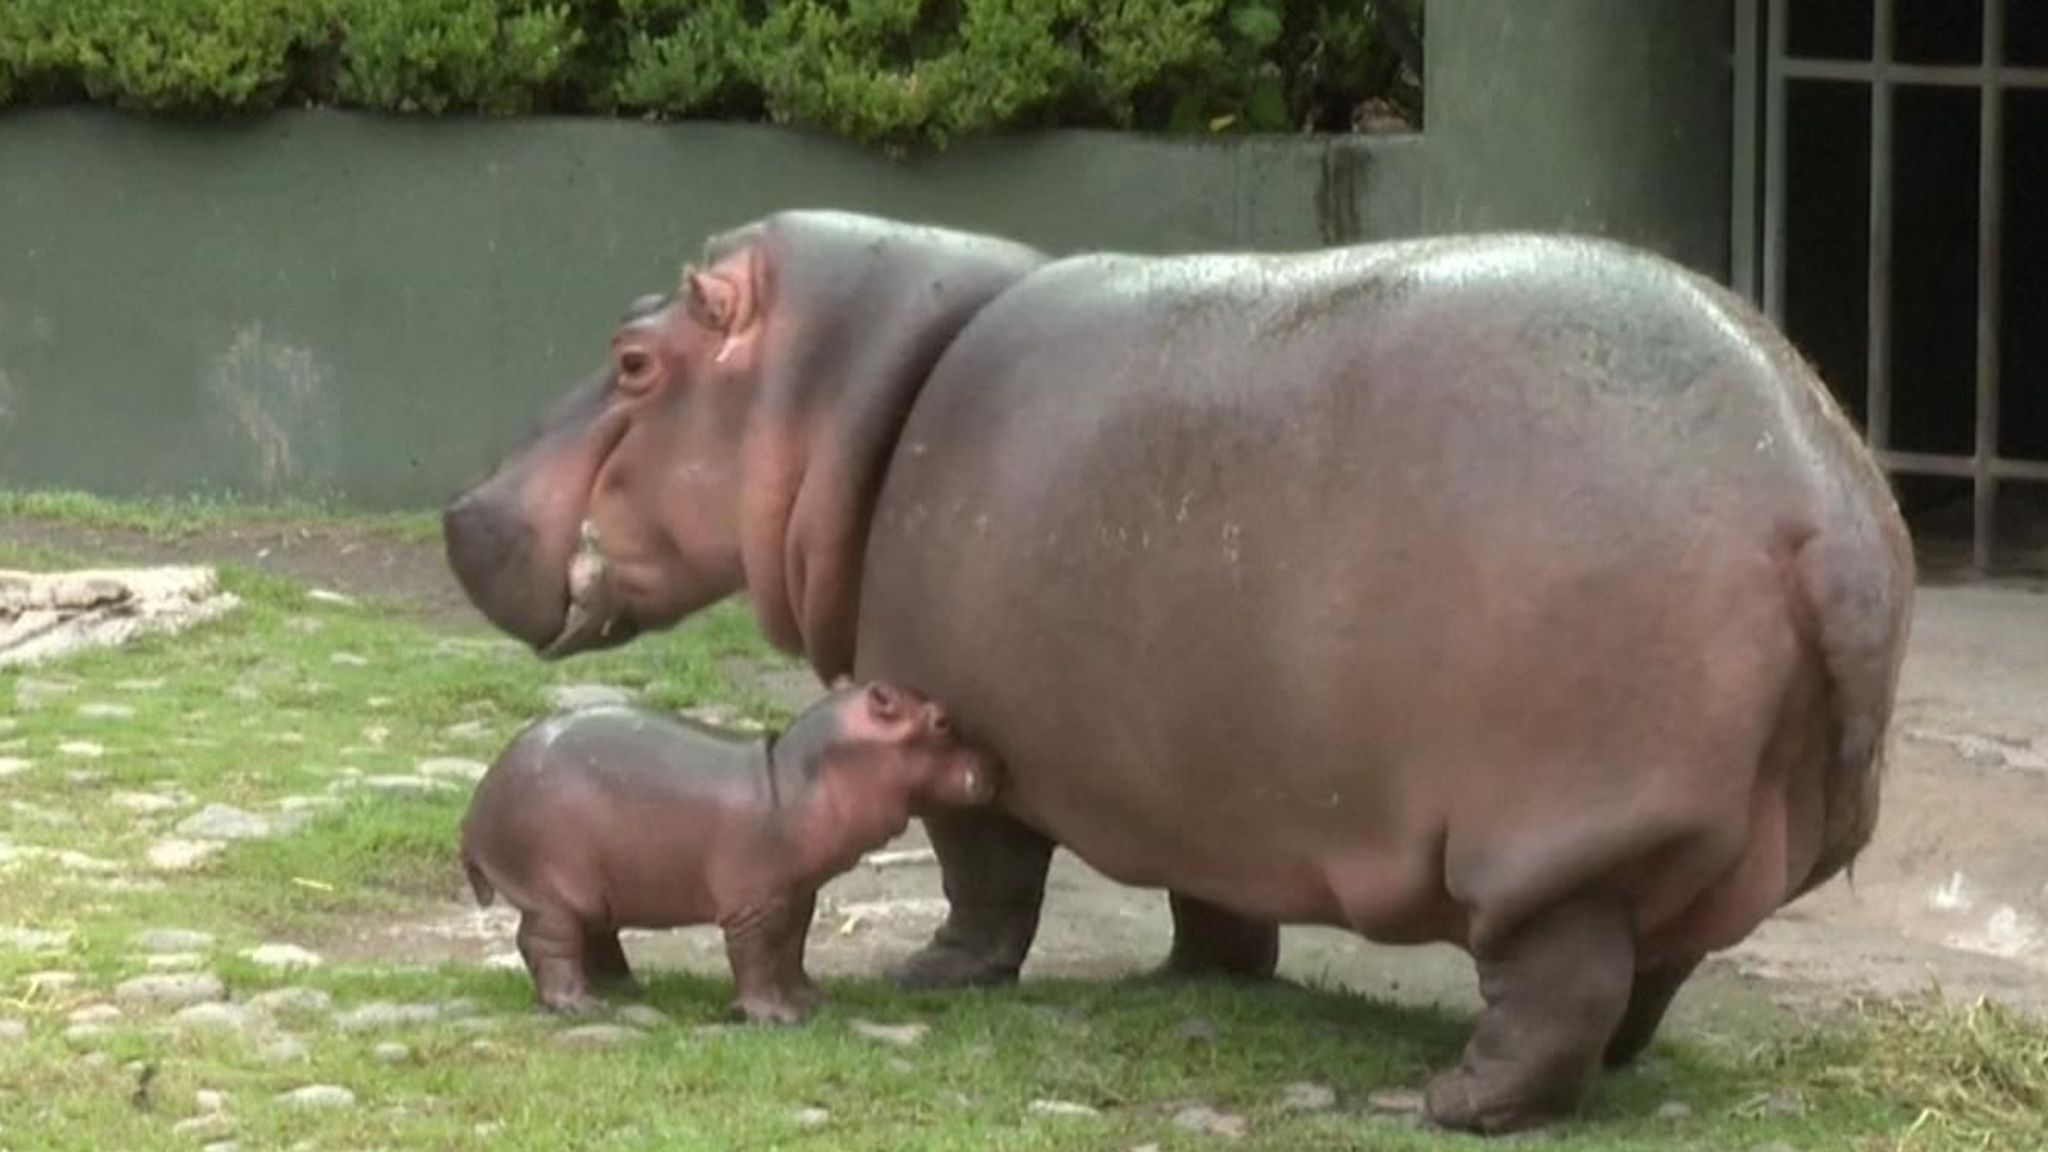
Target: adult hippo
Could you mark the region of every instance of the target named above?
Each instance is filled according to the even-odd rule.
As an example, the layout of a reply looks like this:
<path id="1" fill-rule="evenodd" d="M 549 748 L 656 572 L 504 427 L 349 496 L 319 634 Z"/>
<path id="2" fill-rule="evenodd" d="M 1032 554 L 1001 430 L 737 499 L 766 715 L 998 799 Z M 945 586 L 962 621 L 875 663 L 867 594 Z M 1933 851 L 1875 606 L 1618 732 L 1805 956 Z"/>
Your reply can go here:
<path id="1" fill-rule="evenodd" d="M 1046 257 L 996 239 L 838 213 L 779 213 L 711 239 L 673 297 L 642 298 L 614 333 L 611 359 L 444 519 L 451 567 L 487 618 L 551 658 L 619 643 L 744 590 L 767 637 L 830 678 L 890 678 L 933 696 L 1010 770 L 1003 814 L 930 817 L 951 913 L 904 978 L 929 985 L 1015 978 L 1034 932 L 1054 841 L 1116 880 L 1174 892 L 1174 968 L 1270 973 L 1280 922 L 1343 925 L 1376 942 L 1451 941 L 1475 958 L 1485 1004 L 1461 1061 L 1428 1084 L 1427 1114 L 1442 1126 L 1498 1132 L 1538 1125 L 1574 1110 L 1601 1066 L 1634 1058 L 1701 956 L 1737 943 L 1774 910 L 1847 867 L 1871 836 L 1914 579 L 1909 541 L 1886 482 L 1820 381 L 1781 335 L 1731 293 L 1662 259 L 1607 242 L 1530 235 L 1445 238 L 1282 255 Z"/>

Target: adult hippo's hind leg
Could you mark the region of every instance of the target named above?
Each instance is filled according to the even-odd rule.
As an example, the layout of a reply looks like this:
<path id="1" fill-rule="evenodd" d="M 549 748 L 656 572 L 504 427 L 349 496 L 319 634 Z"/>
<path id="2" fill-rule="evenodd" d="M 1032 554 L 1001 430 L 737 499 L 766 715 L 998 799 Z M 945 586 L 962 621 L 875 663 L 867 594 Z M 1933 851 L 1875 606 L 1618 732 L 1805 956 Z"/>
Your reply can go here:
<path id="1" fill-rule="evenodd" d="M 896 967 L 891 975 L 904 988 L 928 989 L 999 985 L 1015 982 L 1036 935 L 1054 842 L 1004 813 L 990 810 L 958 810 L 931 813 L 922 818 L 941 871 L 943 890 L 949 905 L 947 916 L 929 943 Z"/>
<path id="2" fill-rule="evenodd" d="M 1426 1116 L 1442 1127 L 1496 1134 L 1538 1127 L 1573 1113 L 1587 1094 L 1631 998 L 1635 948 L 1627 909 L 1606 898 L 1588 898 L 1556 906 L 1535 916 L 1502 946 L 1476 958 L 1484 1007 L 1458 1066 L 1435 1076 L 1425 1092 Z"/>
<path id="3" fill-rule="evenodd" d="M 1169 977 L 1220 977 L 1254 982 L 1271 978 L 1277 969 L 1280 931 L 1276 923 L 1249 918 L 1179 892 L 1168 893 L 1174 929 L 1172 946 L 1167 959 L 1154 975 Z"/>
<path id="4" fill-rule="evenodd" d="M 1637 972 L 1625 1012 L 1606 1048 L 1603 1061 L 1609 1067 L 1621 1067 L 1633 1062 L 1652 1042 L 1675 995 L 1700 962 L 1700 957 L 1692 956 Z"/>

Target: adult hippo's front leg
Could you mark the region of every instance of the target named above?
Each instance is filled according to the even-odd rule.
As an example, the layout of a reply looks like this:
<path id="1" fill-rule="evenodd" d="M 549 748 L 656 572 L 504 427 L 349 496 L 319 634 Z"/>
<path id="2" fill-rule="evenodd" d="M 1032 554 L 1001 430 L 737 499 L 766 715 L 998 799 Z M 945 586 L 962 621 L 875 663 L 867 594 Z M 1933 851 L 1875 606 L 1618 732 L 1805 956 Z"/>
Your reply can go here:
<path id="1" fill-rule="evenodd" d="M 904 987 L 924 989 L 1001 985 L 1015 982 L 1036 935 L 1054 842 L 1021 822 L 993 810 L 962 810 L 926 815 L 923 820 L 940 867 L 949 914 L 928 944 L 896 967 L 893 976 Z M 1172 949 L 1157 975 L 1262 980 L 1272 977 L 1278 963 L 1278 925 L 1249 919 L 1180 893 L 1169 894 L 1174 927 Z"/>

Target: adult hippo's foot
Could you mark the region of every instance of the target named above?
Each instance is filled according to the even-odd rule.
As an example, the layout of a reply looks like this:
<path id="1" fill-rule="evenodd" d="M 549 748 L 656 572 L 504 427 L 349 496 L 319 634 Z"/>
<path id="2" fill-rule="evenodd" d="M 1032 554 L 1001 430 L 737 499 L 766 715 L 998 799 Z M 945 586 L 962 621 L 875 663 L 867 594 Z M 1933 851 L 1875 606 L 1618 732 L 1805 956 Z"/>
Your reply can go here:
<path id="1" fill-rule="evenodd" d="M 1165 962 L 1152 975 L 1165 978 L 1221 978 L 1244 981 L 1264 981 L 1274 977 L 1279 954 L 1279 926 L 1275 923 L 1248 918 L 1177 891 L 1168 893 L 1174 928 L 1172 948 Z"/>
<path id="2" fill-rule="evenodd" d="M 988 810 L 955 810 L 928 814 L 922 818 L 941 870 L 943 891 L 950 905 L 947 917 L 928 945 L 898 965 L 890 975 L 900 986 L 912 989 L 947 989 L 1015 983 L 1036 934 L 1054 842 L 1005 814 Z"/>
<path id="3" fill-rule="evenodd" d="M 1458 1066 L 1435 1076 L 1425 1091 L 1425 1114 L 1430 1121 L 1445 1128 L 1492 1134 L 1520 1131 L 1553 1122 L 1577 1110 L 1598 1072 L 1602 1058 L 1631 1002 L 1635 949 L 1627 910 L 1606 899 L 1588 899 L 1558 906 L 1536 916 L 1502 947 L 1476 957 L 1484 1008 Z"/>

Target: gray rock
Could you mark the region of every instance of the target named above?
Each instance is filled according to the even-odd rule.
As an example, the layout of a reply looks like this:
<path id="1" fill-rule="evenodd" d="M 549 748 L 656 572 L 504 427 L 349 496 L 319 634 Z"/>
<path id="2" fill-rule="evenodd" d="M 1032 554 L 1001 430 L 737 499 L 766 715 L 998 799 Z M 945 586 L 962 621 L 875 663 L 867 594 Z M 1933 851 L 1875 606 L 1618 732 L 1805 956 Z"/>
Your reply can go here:
<path id="1" fill-rule="evenodd" d="M 177 808 L 189 802 L 171 794 L 123 790 L 112 793 L 107 800 L 112 805 L 142 815 L 162 813 Z"/>
<path id="2" fill-rule="evenodd" d="M 54 970 L 46 970 L 30 973 L 22 978 L 22 983 L 26 985 L 31 992 L 52 992 L 68 990 L 77 986 L 79 982 L 79 976 L 74 972 Z"/>
<path id="3" fill-rule="evenodd" d="M 230 1139 L 210 1142 L 202 1145 L 202 1152 L 239 1152 L 240 1146 L 237 1141 Z"/>
<path id="4" fill-rule="evenodd" d="M 170 872 L 180 872 L 194 869 L 223 848 L 223 844 L 217 841 L 192 840 L 177 838 L 167 838 L 153 843 L 146 852 L 146 861 L 154 870 Z"/>
<path id="5" fill-rule="evenodd" d="M 219 1001 L 194 1004 L 179 1010 L 171 1019 L 176 1026 L 191 1029 L 215 1029 L 236 1032 L 248 1031 L 262 1024 L 262 1014 L 248 1005 Z"/>
<path id="6" fill-rule="evenodd" d="M 109 1024 L 94 1022 L 71 1024 L 62 1034 L 67 1041 L 77 1044 L 85 1044 L 111 1035 L 113 1030 Z"/>
<path id="7" fill-rule="evenodd" d="M 77 788 L 95 788 L 109 780 L 109 773 L 98 770 L 77 769 L 68 771 L 63 775 L 68 785 Z"/>
<path id="8" fill-rule="evenodd" d="M 318 967 L 323 961 L 318 954 L 293 944 L 273 942 L 264 944 L 243 953 L 246 958 L 260 967 L 274 970 Z"/>
<path id="9" fill-rule="evenodd" d="M 928 1025 L 920 1023 L 886 1025 L 862 1019 L 856 1019 L 849 1022 L 848 1028 L 856 1034 L 868 1039 L 900 1047 L 914 1047 L 923 1041 L 929 1031 Z"/>
<path id="10" fill-rule="evenodd" d="M 1192 1018 L 1182 1023 L 1177 1031 L 1183 1038 L 1197 1042 L 1212 1042 L 1217 1039 L 1218 1034 L 1216 1026 L 1205 1018 Z"/>
<path id="11" fill-rule="evenodd" d="M 179 1121 L 173 1125 L 171 1130 L 174 1135 L 204 1140 L 214 1139 L 226 1136 L 233 1128 L 233 1120 L 223 1112 L 209 1112 Z"/>
<path id="12" fill-rule="evenodd" d="M 615 704 L 630 703 L 634 697 L 628 690 L 610 685 L 590 683 L 557 684 L 547 689 L 544 695 L 551 707 L 565 710 L 600 704 Z"/>
<path id="13" fill-rule="evenodd" d="M 263 1043 L 257 1050 L 258 1057 L 267 1063 L 280 1064 L 298 1062 L 307 1059 L 308 1051 L 304 1042 L 293 1035 L 280 1035 Z"/>
<path id="14" fill-rule="evenodd" d="M 643 1028 L 657 1028 L 669 1023 L 669 1017 L 658 1009 L 646 1004 L 628 1004 L 618 1009 L 616 1015 L 621 1022 Z"/>
<path id="15" fill-rule="evenodd" d="M 1413 1089 L 1383 1089 L 1369 1094 L 1366 1101 L 1368 1108 L 1376 1112 L 1391 1114 L 1421 1114 L 1425 1102 L 1421 1092 Z"/>
<path id="16" fill-rule="evenodd" d="M 406 1045 L 394 1042 L 385 1042 L 375 1045 L 372 1051 L 373 1058 L 382 1063 L 389 1064 L 403 1063 L 410 1059 L 411 1051 Z"/>
<path id="17" fill-rule="evenodd" d="M 821 1128 L 830 1122 L 830 1114 L 826 1109 L 815 1107 L 806 1107 L 796 1111 L 792 1118 L 797 1127 L 806 1130 L 813 1130 Z"/>
<path id="18" fill-rule="evenodd" d="M 646 1034 L 640 1029 L 625 1025 L 599 1023 L 573 1027 L 556 1034 L 555 1041 L 559 1046 L 577 1048 L 609 1048 L 644 1039 Z"/>
<path id="19" fill-rule="evenodd" d="M 227 1095 L 219 1090 L 201 1089 L 195 1091 L 195 1109 L 202 1114 L 218 1113 L 224 1109 L 227 1101 Z"/>
<path id="20" fill-rule="evenodd" d="M 182 836 L 198 839 L 223 840 L 236 840 L 260 838 L 272 835 L 274 830 L 270 820 L 262 816 L 230 805 L 211 803 L 176 825 L 176 831 Z"/>
<path id="21" fill-rule="evenodd" d="M 443 734 L 447 737 L 458 740 L 480 740 L 488 738 L 490 734 L 490 728 L 485 722 L 478 720 L 470 720 L 451 725 L 444 730 Z"/>
<path id="22" fill-rule="evenodd" d="M 27 1023 L 19 1018 L 0 1018 L 0 1044 L 24 1042 L 28 1035 Z"/>
<path id="23" fill-rule="evenodd" d="M 1175 1126 L 1189 1132 L 1232 1139 L 1240 1138 L 1245 1132 L 1246 1122 L 1242 1116 L 1220 1111 L 1206 1105 L 1192 1105 L 1178 1111 L 1172 1119 Z"/>
<path id="24" fill-rule="evenodd" d="M 330 655 L 330 661 L 337 666 L 352 667 L 367 667 L 370 662 L 367 658 L 359 654 L 344 652 L 337 652 Z"/>
<path id="25" fill-rule="evenodd" d="M 55 852 L 54 857 L 62 868 L 69 872 L 94 875 L 109 875 L 119 871 L 119 865 L 113 861 L 72 850 L 68 849 Z"/>
<path id="26" fill-rule="evenodd" d="M 277 1015 L 300 1014 L 317 1014 L 329 1012 L 332 1004 L 331 996 L 323 990 L 305 987 L 291 986 L 264 991 L 249 998 L 249 1003 L 264 1011 Z"/>
<path id="27" fill-rule="evenodd" d="M 69 740 L 58 744 L 57 749 L 61 754 L 89 759 L 102 757 L 106 751 L 105 746 L 93 741 L 79 740 Z"/>
<path id="28" fill-rule="evenodd" d="M 473 759 L 449 757 L 434 757 L 421 762 L 414 768 L 417 775 L 429 778 L 473 782 L 480 780 L 489 767 L 485 763 Z"/>
<path id="29" fill-rule="evenodd" d="M 71 939 L 71 933 L 67 931 L 52 931 L 27 928 L 0 928 L 0 946 L 21 952 L 35 952 L 58 951 L 68 949 Z"/>
<path id="30" fill-rule="evenodd" d="M 131 705 L 107 702 L 91 702 L 81 705 L 76 711 L 81 718 L 122 720 L 134 718 L 135 710 Z"/>
<path id="31" fill-rule="evenodd" d="M 84 1006 L 74 1010 L 67 1015 L 67 1020 L 71 1023 L 101 1023 L 120 1018 L 120 1009 L 114 1005 L 101 1003 Z"/>
<path id="32" fill-rule="evenodd" d="M 142 952 L 160 954 L 201 952 L 211 949 L 215 943 L 215 938 L 212 934 L 201 931 L 173 928 L 153 928 L 137 934 L 133 939 L 134 946 Z"/>
<path id="33" fill-rule="evenodd" d="M 388 793 L 421 793 L 447 790 L 455 787 L 446 781 L 410 775 L 368 775 L 358 781 L 359 786 L 373 790 Z"/>
<path id="34" fill-rule="evenodd" d="M 115 999 L 126 1004 L 174 1009 L 205 1002 L 223 1000 L 226 994 L 222 981 L 213 973 L 193 974 L 163 974 L 139 976 L 121 983 L 114 990 Z"/>
<path id="35" fill-rule="evenodd" d="M 421 1003 L 405 1004 L 386 1002 L 372 1002 L 335 1015 L 334 1024 L 339 1030 L 347 1032 L 369 1031 L 428 1024 L 441 1019 L 438 1005 Z"/>
<path id="36" fill-rule="evenodd" d="M 330 1084 L 316 1084 L 302 1087 L 280 1094 L 277 1098 L 279 1102 L 289 1107 L 308 1109 L 341 1108 L 352 1107 L 356 1102 L 355 1094 L 347 1088 Z"/>
<path id="37" fill-rule="evenodd" d="M 473 999 L 464 997 L 443 1001 L 438 1005 L 443 1019 L 456 1020 L 474 1017 L 482 1011 L 481 1005 Z"/>
<path id="38" fill-rule="evenodd" d="M 1656 1119 L 1668 1121 L 1676 1121 L 1689 1118 L 1693 1113 L 1691 1106 L 1681 1101 L 1668 1101 L 1660 1106 L 1655 1113 Z"/>
<path id="39" fill-rule="evenodd" d="M 1079 1103 L 1054 1099 L 1036 1099 L 1028 1104 L 1028 1111 L 1034 1115 L 1054 1117 L 1089 1117 L 1101 1115 L 1099 1110 L 1091 1106 Z"/>
<path id="40" fill-rule="evenodd" d="M 13 756 L 0 756 L 0 779 L 25 773 L 33 766 L 33 762 L 27 759 Z"/>
<path id="41" fill-rule="evenodd" d="M 1284 1110 L 1314 1112 L 1326 1111 L 1336 1104 L 1336 1093 L 1329 1086 L 1313 1082 L 1294 1082 L 1282 1088 L 1280 1105 Z"/>

